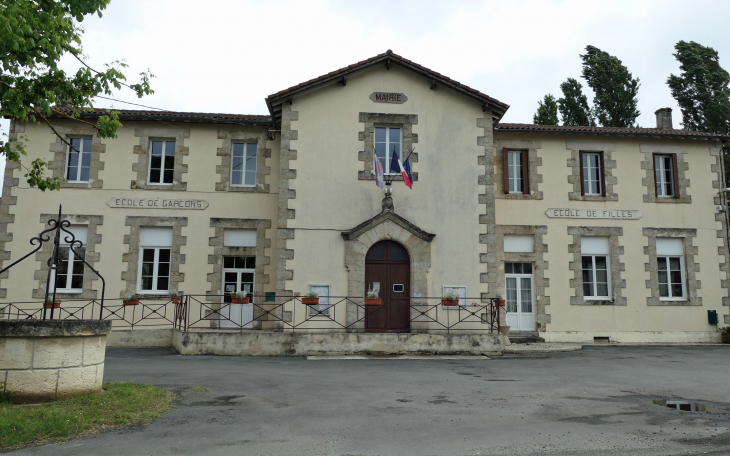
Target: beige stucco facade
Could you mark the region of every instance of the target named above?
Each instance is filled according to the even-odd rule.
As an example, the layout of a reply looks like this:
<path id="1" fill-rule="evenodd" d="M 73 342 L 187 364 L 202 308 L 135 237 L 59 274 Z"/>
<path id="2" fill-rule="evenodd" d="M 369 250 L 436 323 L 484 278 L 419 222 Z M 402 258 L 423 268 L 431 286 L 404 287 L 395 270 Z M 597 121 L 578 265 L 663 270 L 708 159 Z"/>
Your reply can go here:
<path id="1" fill-rule="evenodd" d="M 312 285 L 329 285 L 331 296 L 360 298 L 365 290 L 365 254 L 378 241 L 391 239 L 403 245 L 411 258 L 411 296 L 428 300 L 442 297 L 443 287 L 464 286 L 471 305 L 505 293 L 505 262 L 527 262 L 533 265 L 535 328 L 545 340 L 592 341 L 594 337 L 609 337 L 616 341 L 719 341 L 716 325 L 708 324 L 708 310 L 714 310 L 729 324 L 726 234 L 719 190 L 720 138 L 688 139 L 676 135 L 516 132 L 494 127 L 501 115 L 499 106 L 476 102 L 468 91 L 394 61 L 370 66 L 328 83 L 302 88 L 269 100 L 277 113 L 269 124 L 182 114 L 179 120 L 123 116 L 117 139 L 94 139 L 90 184 L 67 185 L 59 192 L 42 192 L 28 187 L 17 163 L 8 162 L 0 210 L 0 226 L 5 226 L 2 268 L 30 251 L 29 239 L 44 229 L 43 222 L 62 205 L 73 224 L 88 225 L 87 257 L 106 279 L 106 297 L 118 299 L 129 292 L 138 293 L 139 231 L 142 227 L 173 227 L 173 266 L 170 287 L 210 304 L 221 291 L 221 266 L 224 255 L 256 256 L 255 294 L 275 293 L 280 304 L 286 295 L 305 294 Z M 384 195 L 371 174 L 373 126 L 392 125 L 403 130 L 403 145 L 412 147 L 413 190 L 397 180 L 393 182 L 392 209 L 383 208 Z M 587 234 L 611 238 L 613 301 L 599 304 L 582 300 L 579 240 Z M 652 287 L 656 281 L 656 237 L 682 237 L 685 247 L 686 300 L 669 302 L 658 299 Z M 3 302 L 40 302 L 46 275 L 42 263 L 48 254 L 39 253 L 0 277 Z M 52 172 L 63 176 L 67 148 L 46 125 L 13 124 L 14 135 L 24 136 L 29 154 L 22 162 L 39 158 L 49 161 Z M 321 322 L 304 322 L 306 312 L 290 302 L 261 317 L 253 329 L 288 329 L 282 322 L 340 330 L 357 319 L 351 308 Z M 175 183 L 165 188 L 146 182 L 150 139 L 175 139 Z M 668 152 L 678 156 L 681 197 L 668 203 L 655 198 L 651 154 Z M 256 187 L 244 191 L 229 186 L 231 143 L 238 141 L 257 143 Z M 576 154 L 583 150 L 602 151 L 605 163 L 606 197 L 581 197 Z M 504 193 L 502 149 L 528 150 L 530 193 L 517 196 Z M 111 198 L 201 200 L 208 204 L 204 210 L 119 208 L 108 205 Z M 642 212 L 639 219 L 550 218 L 545 213 L 552 208 Z M 222 245 L 222 231 L 233 228 L 257 229 L 256 246 L 237 251 Z M 534 252 L 518 254 L 503 251 L 504 235 L 534 235 Z M 94 135 L 75 122 L 54 117 L 53 123 L 66 137 Z M 100 283 L 87 269 L 83 298 L 100 298 Z M 371 94 L 378 92 L 404 94 L 406 102 L 378 103 Z M 413 322 L 411 331 L 436 331 L 439 325 Z M 344 234 L 367 222 L 373 224 L 347 238 Z M 438 309 L 437 321 L 456 310 Z"/>

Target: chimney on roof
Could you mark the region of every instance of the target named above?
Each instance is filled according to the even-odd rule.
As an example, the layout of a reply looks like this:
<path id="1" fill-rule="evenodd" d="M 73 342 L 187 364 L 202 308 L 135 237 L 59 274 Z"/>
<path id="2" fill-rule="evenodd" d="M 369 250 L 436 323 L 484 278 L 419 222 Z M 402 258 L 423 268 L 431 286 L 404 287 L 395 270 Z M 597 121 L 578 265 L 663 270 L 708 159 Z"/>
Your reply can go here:
<path id="1" fill-rule="evenodd" d="M 665 130 L 669 130 L 673 129 L 672 120 L 672 108 L 661 108 L 654 112 L 656 116 L 657 129 Z"/>

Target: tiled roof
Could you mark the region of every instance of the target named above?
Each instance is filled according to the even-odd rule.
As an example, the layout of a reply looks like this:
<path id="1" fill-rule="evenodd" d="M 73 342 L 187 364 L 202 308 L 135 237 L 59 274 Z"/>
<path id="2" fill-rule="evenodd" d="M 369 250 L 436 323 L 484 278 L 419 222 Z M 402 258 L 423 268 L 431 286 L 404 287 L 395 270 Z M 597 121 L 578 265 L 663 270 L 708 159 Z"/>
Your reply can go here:
<path id="1" fill-rule="evenodd" d="M 244 124 L 266 124 L 271 122 L 271 117 L 267 115 L 232 114 L 220 113 L 183 112 L 167 111 L 137 110 L 128 110 L 112 109 L 119 113 L 120 119 L 133 120 L 152 120 L 156 119 L 189 122 L 231 123 Z M 98 108 L 94 108 L 96 109 L 83 111 L 80 115 L 81 118 L 92 118 L 107 114 L 113 110 Z M 71 115 L 73 109 L 57 106 L 55 106 L 51 109 L 61 114 L 55 114 L 54 117 L 64 117 L 62 114 Z"/>
<path id="2" fill-rule="evenodd" d="M 273 117 L 278 120 L 280 116 L 273 107 L 298 92 L 320 85 L 341 81 L 342 77 L 368 67 L 384 63 L 400 65 L 434 80 L 437 84 L 446 86 L 470 96 L 492 109 L 498 117 L 503 116 L 509 105 L 432 70 L 394 53 L 389 50 L 386 52 L 296 85 L 268 96 L 266 100 Z"/>
<path id="3" fill-rule="evenodd" d="M 714 138 L 726 140 L 730 140 L 730 136 L 714 133 L 686 130 L 673 129 L 669 130 L 654 128 L 626 128 L 604 127 L 576 126 L 559 126 L 509 123 L 498 123 L 495 127 L 495 131 L 500 132 L 529 132 L 558 133 L 601 134 L 624 135 L 651 136 L 696 137 Z"/>

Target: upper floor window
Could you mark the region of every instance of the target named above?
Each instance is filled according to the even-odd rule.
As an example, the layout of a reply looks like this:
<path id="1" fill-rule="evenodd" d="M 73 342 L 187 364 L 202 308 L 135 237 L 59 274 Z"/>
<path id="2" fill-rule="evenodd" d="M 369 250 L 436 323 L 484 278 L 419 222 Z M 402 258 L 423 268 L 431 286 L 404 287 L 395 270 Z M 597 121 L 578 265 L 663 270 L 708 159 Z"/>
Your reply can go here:
<path id="1" fill-rule="evenodd" d="M 68 149 L 66 168 L 66 178 L 68 182 L 82 183 L 89 182 L 92 142 L 92 138 L 70 138 L 69 141 L 71 145 Z"/>
<path id="2" fill-rule="evenodd" d="M 504 149 L 503 156 L 504 169 L 503 169 L 505 193 L 512 194 L 529 194 L 529 177 L 528 173 L 529 169 L 527 151 L 525 150 L 510 150 Z"/>
<path id="3" fill-rule="evenodd" d="M 175 152 L 175 140 L 151 140 L 151 148 L 149 172 L 149 184 L 173 184 L 174 176 Z"/>
<path id="4" fill-rule="evenodd" d="M 658 283 L 660 299 L 667 300 L 684 300 L 686 296 L 684 276 L 684 257 L 683 240 L 680 238 L 656 238 Z"/>
<path id="5" fill-rule="evenodd" d="M 404 160 L 401 154 L 402 142 L 401 127 L 394 127 L 384 126 L 374 128 L 374 145 L 376 154 L 381 163 L 385 174 L 394 173 L 399 173 L 400 169 L 391 169 L 391 161 L 394 151 L 400 159 Z"/>
<path id="6" fill-rule="evenodd" d="M 584 298 L 589 299 L 607 300 L 611 298 L 610 281 L 609 252 L 609 241 L 607 237 L 582 237 L 581 241 L 583 292 Z"/>
<path id="7" fill-rule="evenodd" d="M 581 188 L 582 195 L 605 196 L 605 186 L 603 164 L 603 156 L 602 152 L 580 152 Z"/>
<path id="8" fill-rule="evenodd" d="M 256 186 L 257 159 L 257 143 L 234 143 L 232 149 L 231 178 L 231 186 Z"/>
<path id="9" fill-rule="evenodd" d="M 85 248 L 75 245 L 73 251 L 66 240 L 71 238 L 68 234 L 62 231 L 59 248 L 59 257 L 61 261 L 57 270 L 53 272 L 54 276 L 52 278 L 58 292 L 67 293 L 81 293 L 83 289 L 84 264 L 82 258 L 85 253 Z M 71 226 L 66 229 L 72 233 L 75 239 L 86 245 L 86 240 L 87 226 Z"/>
<path id="10" fill-rule="evenodd" d="M 172 228 L 141 228 L 140 233 L 140 264 L 138 282 L 140 292 L 163 293 L 169 291 L 170 280 L 171 264 Z"/>
<path id="11" fill-rule="evenodd" d="M 654 155 L 654 166 L 655 172 L 656 194 L 657 197 L 676 197 L 677 193 L 676 176 L 676 157 L 675 153 L 670 155 Z"/>

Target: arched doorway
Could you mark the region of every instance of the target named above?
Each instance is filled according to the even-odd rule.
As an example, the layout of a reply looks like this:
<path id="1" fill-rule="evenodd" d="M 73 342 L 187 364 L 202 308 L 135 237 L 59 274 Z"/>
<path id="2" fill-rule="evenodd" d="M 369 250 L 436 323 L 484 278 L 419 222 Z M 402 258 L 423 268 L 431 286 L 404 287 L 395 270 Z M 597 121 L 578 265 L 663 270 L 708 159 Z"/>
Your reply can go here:
<path id="1" fill-rule="evenodd" d="M 380 306 L 366 306 L 365 325 L 366 331 L 379 332 L 410 332 L 410 308 L 409 304 L 410 292 L 410 258 L 405 248 L 397 242 L 388 240 L 376 243 L 369 250 L 366 256 L 365 267 L 365 287 L 366 291 L 370 289 L 378 290 L 384 305 Z"/>

